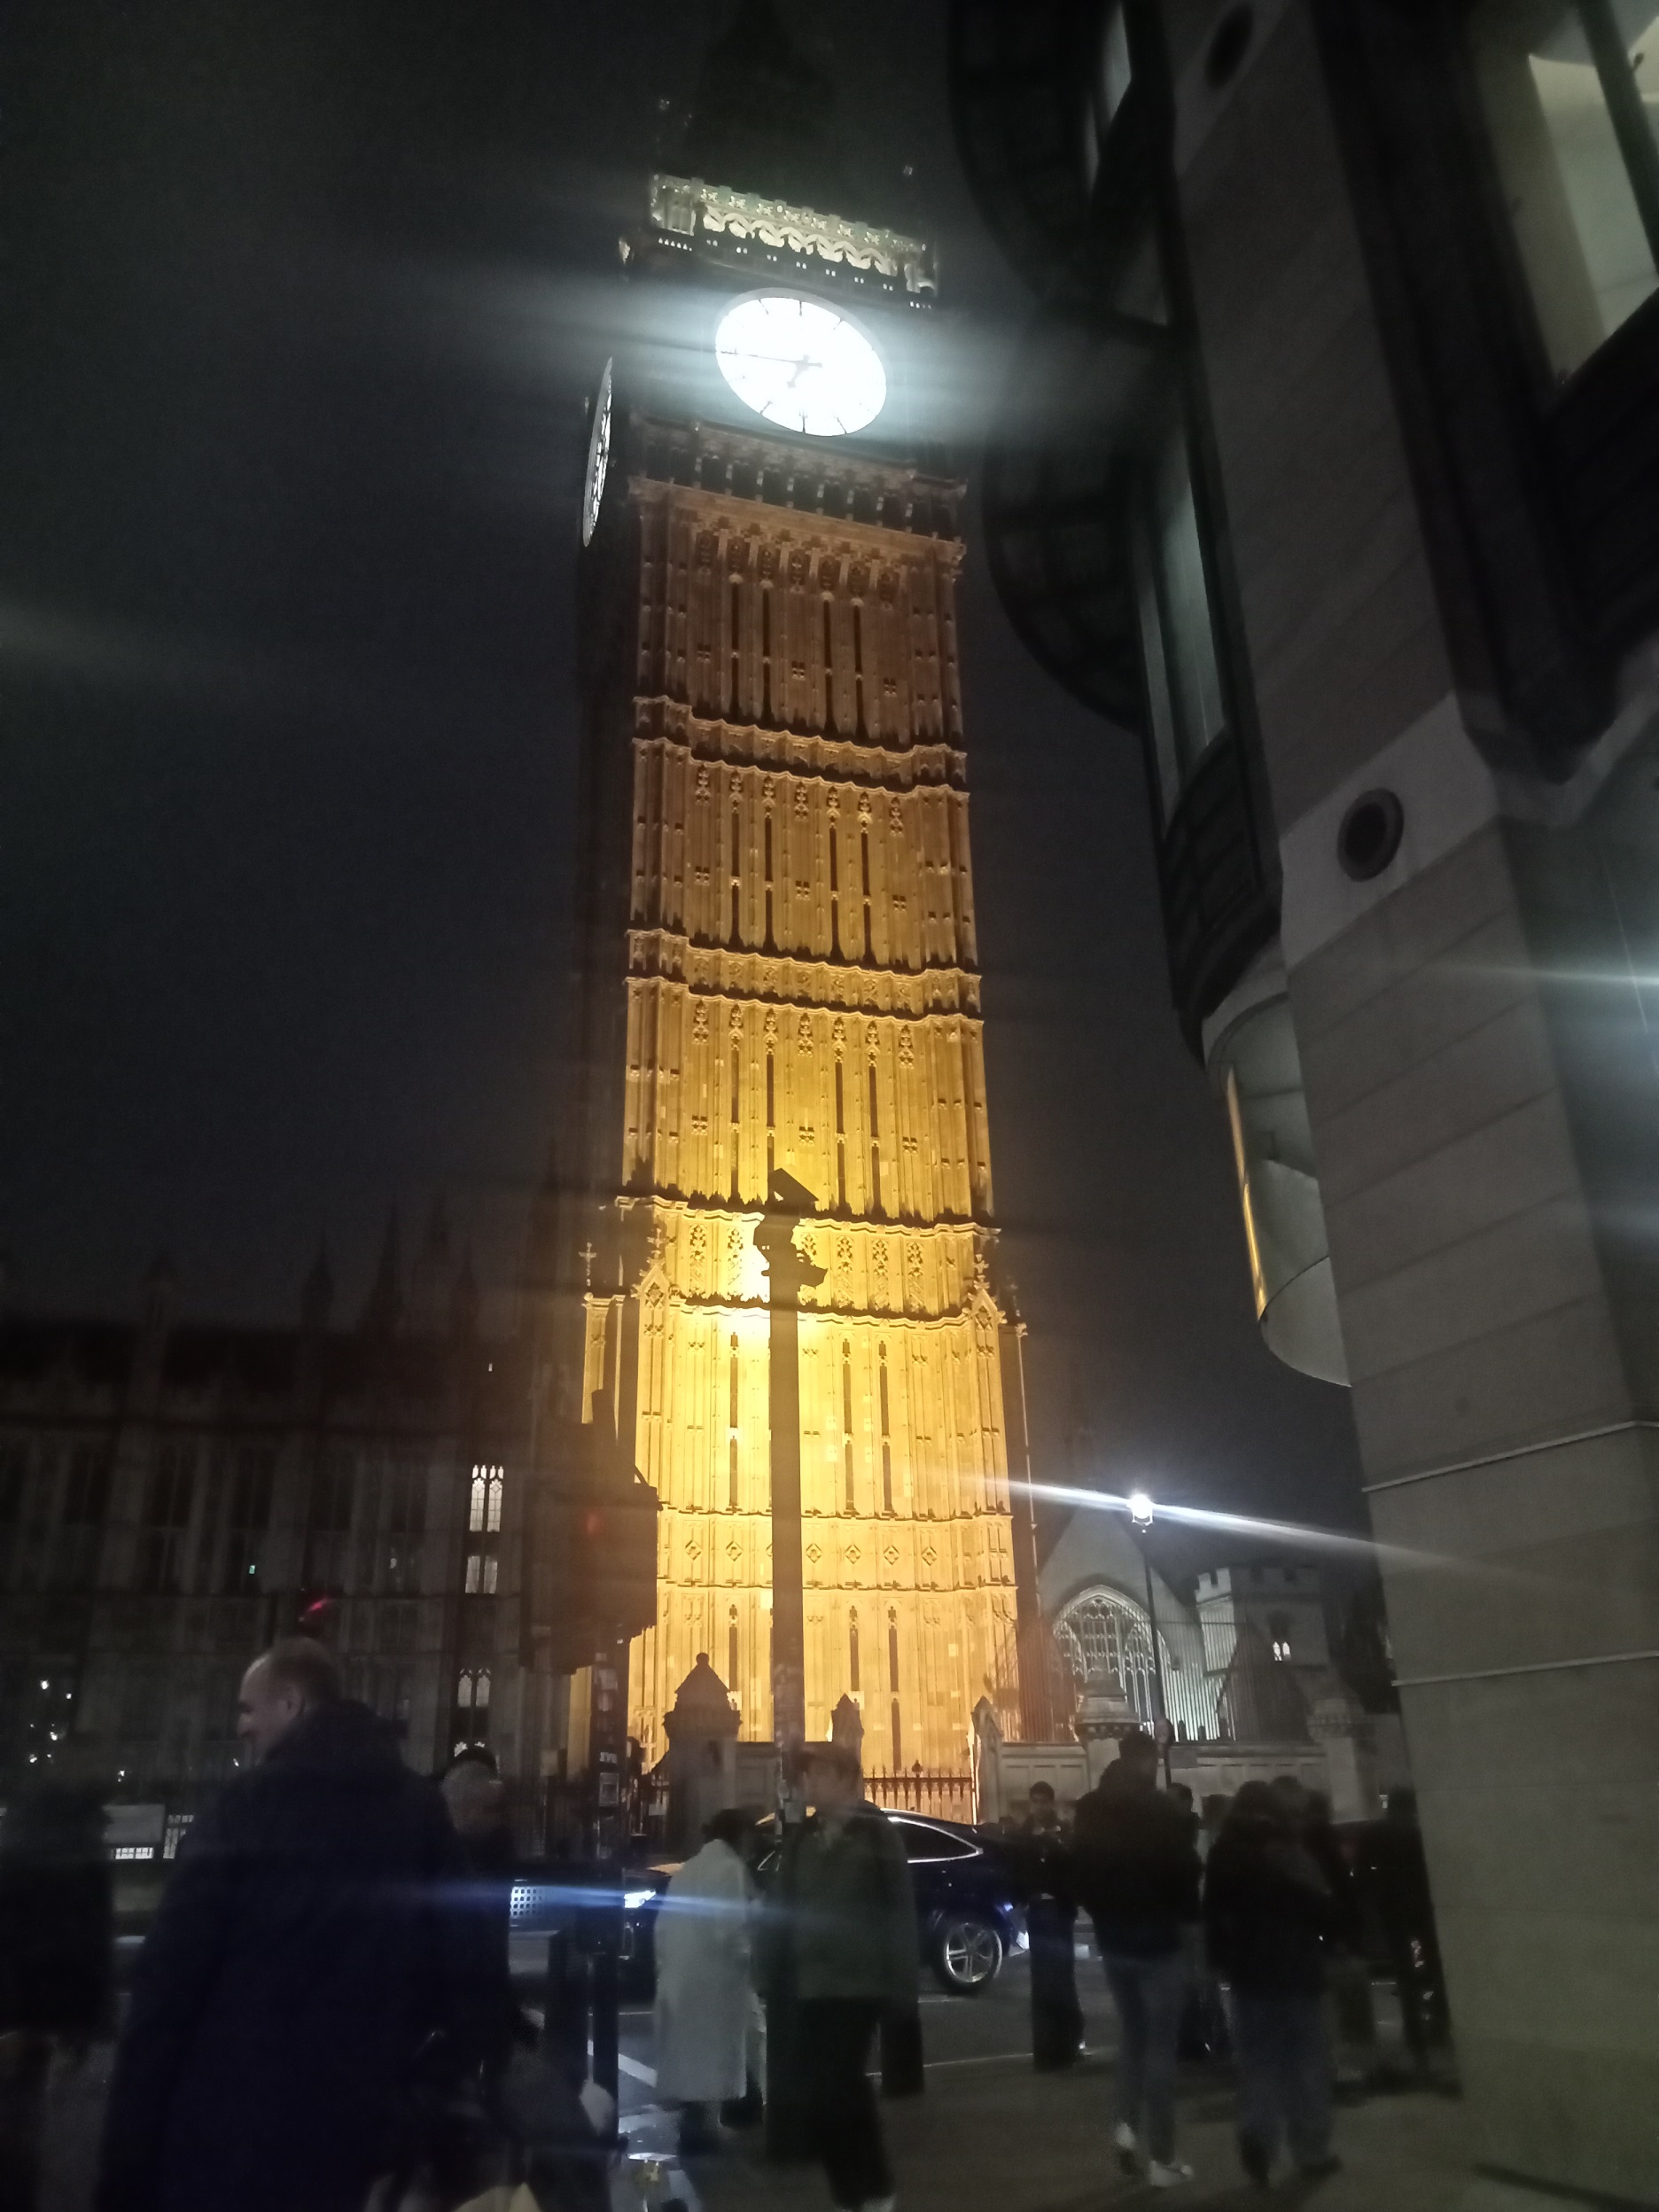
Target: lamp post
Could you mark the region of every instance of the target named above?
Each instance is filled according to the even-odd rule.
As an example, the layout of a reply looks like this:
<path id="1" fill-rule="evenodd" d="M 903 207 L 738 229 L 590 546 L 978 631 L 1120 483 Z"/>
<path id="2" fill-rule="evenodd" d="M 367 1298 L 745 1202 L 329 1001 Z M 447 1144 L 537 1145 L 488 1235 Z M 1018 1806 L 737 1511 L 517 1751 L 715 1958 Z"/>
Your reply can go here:
<path id="1" fill-rule="evenodd" d="M 1130 1520 L 1142 1559 L 1149 1635 L 1152 1647 L 1159 1726 L 1156 1733 L 1164 1738 L 1160 1747 L 1166 1789 L 1172 1783 L 1169 1748 L 1170 1727 L 1157 1624 L 1152 1570 L 1144 1539 L 1155 1519 L 1154 1503 L 1146 1491 L 1135 1490 L 1127 1499 Z"/>

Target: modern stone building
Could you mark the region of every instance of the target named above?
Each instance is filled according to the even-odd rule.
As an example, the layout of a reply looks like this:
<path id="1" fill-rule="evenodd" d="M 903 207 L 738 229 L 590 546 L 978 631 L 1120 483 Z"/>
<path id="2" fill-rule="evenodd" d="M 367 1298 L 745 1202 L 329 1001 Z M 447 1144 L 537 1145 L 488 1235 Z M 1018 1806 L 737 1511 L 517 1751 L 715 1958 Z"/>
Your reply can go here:
<path id="1" fill-rule="evenodd" d="M 985 1695 L 1019 1728 L 1018 1636 L 1036 1627 L 1031 1507 L 1010 1503 L 1009 1474 L 1025 1472 L 1018 1328 L 998 1289 L 955 611 L 962 490 L 931 442 L 915 355 L 937 288 L 927 243 L 849 215 L 822 86 L 760 6 L 713 49 L 678 168 L 651 179 L 643 220 L 621 243 L 640 335 L 606 367 L 596 397 L 583 529 L 588 745 L 580 1088 L 572 1110 L 585 1419 L 613 1426 L 661 1501 L 658 1618 L 631 1656 L 630 1725 L 652 1759 L 664 1749 L 663 1717 L 699 1651 L 711 1655 L 752 1739 L 774 1735 L 774 1667 L 804 1665 L 806 1733 L 822 1738 L 844 1694 L 861 1703 L 869 1764 L 966 1773 L 973 1708 Z M 807 1273 L 798 1326 L 798 1406 L 778 1407 L 767 1273 L 756 1234 L 791 1184 Z M 799 1552 L 806 1619 L 798 1660 L 774 1647 L 779 1546 Z M 799 1515 L 781 1515 L 783 1473 L 798 1457 Z"/>
<path id="2" fill-rule="evenodd" d="M 1178 1014 L 1230 1118 L 1266 1341 L 1295 1366 L 1351 1383 L 1482 2174 L 1470 2201 L 1659 2201 L 1659 1546 L 1655 1532 L 1659 1149 L 1652 990 L 1659 968 L 1659 23 L 1649 0 L 1262 0 L 959 1 L 954 88 L 965 161 L 990 222 L 1040 295 L 986 478 L 987 526 L 1003 599 L 1038 657 L 1144 747 Z"/>

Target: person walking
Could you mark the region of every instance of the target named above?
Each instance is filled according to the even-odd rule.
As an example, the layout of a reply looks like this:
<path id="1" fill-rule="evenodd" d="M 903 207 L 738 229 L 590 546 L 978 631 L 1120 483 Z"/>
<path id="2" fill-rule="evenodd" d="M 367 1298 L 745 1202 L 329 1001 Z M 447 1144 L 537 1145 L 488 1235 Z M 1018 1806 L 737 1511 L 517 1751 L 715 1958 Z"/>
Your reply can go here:
<path id="1" fill-rule="evenodd" d="M 1241 2161 L 1252 2182 L 1266 2186 L 1282 2138 L 1304 2178 L 1336 2171 L 1341 2162 L 1331 2154 L 1332 2106 L 1331 2076 L 1322 2012 L 1326 1940 L 1336 1921 L 1336 1907 L 1325 1877 L 1298 1830 L 1289 1789 L 1252 1781 L 1242 1786 L 1205 1865 L 1204 1920 L 1211 1965 L 1229 1981 L 1238 2087 L 1238 2130 Z"/>
<path id="2" fill-rule="evenodd" d="M 510 1951 L 511 1901 L 516 1860 L 505 1790 L 496 1761 L 486 1747 L 470 1744 L 451 1760 L 439 1784 L 465 1860 L 466 1880 L 456 1902 L 471 1917 L 479 1940 L 481 1970 L 487 1992 L 481 2070 L 482 2115 L 514 2148 L 526 2184 L 541 2212 L 608 2212 L 607 2156 L 583 2100 L 540 2039 L 536 2024 L 520 2004 L 512 1985 Z M 468 2147 L 463 2138 L 453 2163 L 465 2169 Z M 432 2130 L 440 2145 L 439 2168 L 444 2163 L 441 2126 Z"/>
<path id="3" fill-rule="evenodd" d="M 117 2055 L 100 2151 L 96 2212 L 361 2212 L 376 2178 L 394 2161 L 417 2052 L 435 2030 L 463 2057 L 482 2056 L 491 1995 L 471 1916 L 452 1909 L 448 1886 L 463 1877 L 461 1854 L 438 1788 L 404 1767 L 393 1726 L 341 1693 L 337 1663 L 319 1642 L 299 1637 L 276 1643 L 249 1668 L 241 1686 L 238 1728 L 253 1762 L 191 1826 L 143 1951 Z"/>
<path id="4" fill-rule="evenodd" d="M 18 1796 L 8 1809 L 0 1850 L 0 2206 L 4 2212 L 33 2212 L 40 2190 L 45 2121 L 55 2068 L 82 2067 L 91 2041 L 111 2032 L 113 2022 L 113 1917 L 112 1881 L 104 1842 L 105 1816 L 97 1789 L 49 1780 Z"/>
<path id="5" fill-rule="evenodd" d="M 1176 2157 L 1174 2107 L 1178 2037 L 1186 1979 L 1181 1931 L 1198 1918 L 1200 1867 L 1190 1820 L 1182 1808 L 1158 1789 L 1158 1751 L 1151 1737 L 1138 1728 L 1120 1740 L 1118 1757 L 1076 1809 L 1074 1847 L 1079 1901 L 1090 1913 L 1120 2024 L 1115 2141 L 1125 2172 L 1140 2170 L 1144 2122 L 1147 2178 L 1154 2188 L 1167 2189 L 1191 2178 L 1192 2168 Z"/>
<path id="6" fill-rule="evenodd" d="M 1375 2021 L 1369 1965 L 1365 1950 L 1363 1913 L 1353 1868 L 1335 1826 L 1329 1797 L 1322 1793 L 1300 1788 L 1299 1833 L 1332 1895 L 1332 1914 L 1327 1932 L 1324 2011 L 1328 2046 L 1331 2051 L 1334 2093 L 1338 2101 L 1351 2100 L 1362 2091 L 1375 2059 Z"/>
<path id="7" fill-rule="evenodd" d="M 1076 2063 L 1081 2051 L 1084 2024 L 1076 1983 L 1075 1956 L 1076 1904 L 1070 1840 L 1060 1817 L 1052 1784 L 1039 1780 L 1030 1786 L 1028 1815 L 1016 1832 L 1014 1854 L 1023 1879 L 1030 1956 L 1032 2060 L 1037 2070 L 1062 2070 Z"/>
<path id="8" fill-rule="evenodd" d="M 915 2007 L 918 1994 L 918 1936 L 908 1866 L 897 1832 L 879 1809 L 863 1801 L 860 1758 L 849 1746 L 809 1746 L 803 1775 L 811 1819 L 787 1830 L 763 1931 L 763 1983 L 768 1992 L 792 1992 L 796 2029 L 791 2041 L 813 2150 L 825 2168 L 834 2204 L 845 2212 L 892 2212 L 895 2189 L 867 2068 L 872 2044 L 884 2011 Z"/>
<path id="9" fill-rule="evenodd" d="M 1202 1927 L 1196 1920 L 1183 1924 L 1181 1932 L 1184 1983 L 1177 2042 L 1178 2059 L 1199 2061 L 1211 2057 Z M 1164 1794 L 1182 1814 L 1201 1869 L 1208 1842 L 1192 1788 L 1184 1782 L 1170 1782 Z"/>
<path id="10" fill-rule="evenodd" d="M 1419 1822 L 1415 1789 L 1404 1786 L 1389 1792 L 1382 1818 L 1367 1825 L 1361 1844 L 1363 1874 L 1375 1904 L 1398 1990 L 1406 2046 L 1420 2076 L 1429 2075 L 1430 2044 L 1445 2040 L 1448 2027 L 1445 1982 L 1424 1846 Z"/>
<path id="11" fill-rule="evenodd" d="M 736 1809 L 726 1809 L 705 1824 L 705 1845 L 673 1875 L 655 1922 L 657 2090 L 660 2098 L 680 2103 L 679 2147 L 685 2155 L 718 2149 L 720 2134 L 711 2107 L 744 2097 L 752 2010 L 752 1886 L 741 1850 L 750 1824 Z"/>

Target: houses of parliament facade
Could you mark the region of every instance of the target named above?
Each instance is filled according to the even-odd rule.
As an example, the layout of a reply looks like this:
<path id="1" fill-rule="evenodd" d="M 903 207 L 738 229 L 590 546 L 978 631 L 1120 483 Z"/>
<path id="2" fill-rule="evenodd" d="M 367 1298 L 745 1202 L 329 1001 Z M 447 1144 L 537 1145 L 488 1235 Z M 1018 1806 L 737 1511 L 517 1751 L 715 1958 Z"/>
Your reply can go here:
<path id="1" fill-rule="evenodd" d="M 393 1235 L 362 1314 L 339 1326 L 327 1264 L 320 1259 L 304 1286 L 294 1327 L 228 1328 L 181 1320 L 172 1276 L 159 1267 L 145 1286 L 138 1320 L 123 1323 L 9 1316 L 0 1322 L 0 1796 L 47 1774 L 101 1783 L 120 1797 L 161 1800 L 186 1810 L 234 1764 L 237 1688 L 251 1656 L 280 1634 L 315 1632 L 339 1651 L 348 1687 L 398 1726 L 412 1764 L 431 1770 L 463 1741 L 489 1741 L 512 1774 L 541 1773 L 542 1744 L 560 1735 L 546 1638 L 540 1665 L 527 1616 L 548 1548 L 530 1476 L 530 1340 L 481 1335 L 471 1276 L 437 1217 L 411 1268 L 401 1268 Z"/>

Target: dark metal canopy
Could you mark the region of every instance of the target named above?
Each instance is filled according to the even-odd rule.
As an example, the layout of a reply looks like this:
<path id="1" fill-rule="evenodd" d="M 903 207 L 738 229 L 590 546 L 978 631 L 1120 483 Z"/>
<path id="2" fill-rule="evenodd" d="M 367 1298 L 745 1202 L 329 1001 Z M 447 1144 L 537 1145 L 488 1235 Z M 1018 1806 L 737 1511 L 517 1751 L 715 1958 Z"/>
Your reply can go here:
<path id="1" fill-rule="evenodd" d="M 953 112 L 961 158 L 980 211 L 1014 269 L 1040 293 L 1048 292 L 1086 249 L 1093 227 L 1087 159 L 1091 48 L 1098 35 L 1101 0 L 956 0 L 951 13 L 948 67 Z"/>
<path id="2" fill-rule="evenodd" d="M 1122 520 L 1125 476 L 1133 459 L 1143 394 L 1168 339 L 1157 327 L 1080 308 L 1051 308 L 1033 320 L 1016 355 L 985 461 L 983 497 L 985 537 L 993 580 L 1005 609 L 1028 650 L 1078 700 L 1129 729 L 1143 728 L 1145 711 L 1135 594 Z"/>

